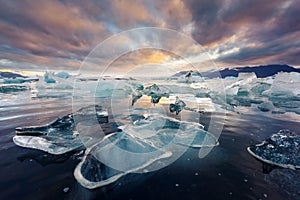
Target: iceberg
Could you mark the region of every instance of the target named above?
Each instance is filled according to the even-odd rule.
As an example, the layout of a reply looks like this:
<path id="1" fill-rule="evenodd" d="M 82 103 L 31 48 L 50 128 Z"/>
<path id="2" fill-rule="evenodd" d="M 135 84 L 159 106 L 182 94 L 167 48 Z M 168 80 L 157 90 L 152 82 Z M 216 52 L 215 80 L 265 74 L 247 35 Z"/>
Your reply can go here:
<path id="1" fill-rule="evenodd" d="M 0 93 L 6 93 L 17 92 L 22 91 L 29 90 L 29 87 L 26 85 L 18 85 L 12 84 L 4 85 L 0 84 Z"/>
<path id="2" fill-rule="evenodd" d="M 73 84 L 74 80 L 72 76 L 66 72 L 60 72 L 56 73 L 52 72 L 46 72 L 42 78 L 39 78 L 39 80 L 37 83 L 37 88 L 40 89 L 73 89 Z"/>
<path id="3" fill-rule="evenodd" d="M 298 114 L 300 109 L 300 74 L 293 72 L 288 73 L 284 72 L 280 72 L 273 77 L 259 78 L 256 77 L 255 73 L 239 73 L 237 78 L 222 79 L 216 78 L 206 80 L 203 82 L 189 84 L 194 90 L 195 97 L 207 97 L 211 98 L 213 102 L 220 105 L 224 108 L 231 111 L 237 111 L 236 107 L 242 106 L 245 107 L 250 107 L 254 104 L 256 104 L 257 108 L 263 112 L 271 111 L 271 113 L 276 114 L 291 112 Z M 224 88 L 220 88 L 220 82 L 224 83 Z"/>
<path id="4" fill-rule="evenodd" d="M 47 83 L 55 83 L 61 81 L 61 79 L 67 79 L 71 77 L 71 75 L 66 72 L 60 72 L 56 73 L 52 72 L 46 72 L 44 75 L 44 81 Z"/>
<path id="5" fill-rule="evenodd" d="M 3 79 L 3 83 L 6 84 L 19 84 L 27 82 L 30 82 L 31 80 L 26 78 L 18 77 L 14 78 L 7 78 Z"/>
<path id="6" fill-rule="evenodd" d="M 263 112 L 267 112 L 273 109 L 274 106 L 273 105 L 271 102 L 264 102 L 262 103 L 257 106 L 259 110 L 261 110 Z"/>
<path id="7" fill-rule="evenodd" d="M 155 103 L 154 104 L 159 102 L 159 100 L 163 97 L 169 97 L 169 93 L 168 91 L 164 91 L 155 84 L 152 85 L 147 87 L 143 90 L 143 92 L 144 94 L 151 97 L 151 103 Z"/>
<path id="8" fill-rule="evenodd" d="M 180 100 L 178 96 L 176 96 L 176 100 L 174 104 L 170 104 L 169 108 L 170 112 L 176 112 L 176 114 L 177 116 L 186 105 L 182 100 Z"/>
<path id="9" fill-rule="evenodd" d="M 74 171 L 74 176 L 79 183 L 86 188 L 91 189 L 104 186 L 112 183 L 116 181 L 120 178 L 127 174 L 136 172 L 142 170 L 156 161 L 162 159 L 167 158 L 171 156 L 171 152 L 166 152 L 158 151 L 150 156 L 145 156 L 145 154 L 138 154 L 134 153 L 124 155 L 123 157 L 121 152 L 129 151 L 139 152 L 150 151 L 154 151 L 154 147 L 142 141 L 121 132 L 117 132 L 109 135 L 100 142 L 93 147 L 87 150 L 85 155 L 83 159 L 76 167 Z M 115 163 L 119 163 L 120 165 L 124 165 L 125 169 L 121 171 L 110 167 L 108 165 L 101 162 L 98 160 L 104 160 Z M 124 148 L 124 151 L 120 151 L 119 147 Z"/>
<path id="10" fill-rule="evenodd" d="M 159 102 L 162 97 L 169 97 L 169 90 L 168 90 L 164 88 L 163 89 L 161 88 L 157 85 L 155 84 L 153 84 L 144 88 L 144 86 L 142 85 L 135 86 L 137 87 L 135 90 L 131 90 L 133 91 L 131 95 L 132 97 L 132 106 L 136 103 L 138 99 L 139 99 L 144 95 L 151 97 L 151 103 L 155 103 L 153 104 L 159 103 Z"/>
<path id="11" fill-rule="evenodd" d="M 36 84 L 37 93 L 36 96 L 40 98 L 57 97 L 71 97 L 72 95 L 72 89 L 74 89 L 74 84 L 75 78 L 66 72 L 57 72 L 59 73 L 51 72 L 46 72 L 43 77 L 39 77 L 39 79 Z"/>
<path id="12" fill-rule="evenodd" d="M 76 116 L 76 119 L 87 120 L 89 116 L 96 114 L 99 123 L 108 123 L 108 114 L 106 110 L 99 105 L 86 107 L 81 109 L 77 112 L 73 114 L 69 114 L 59 118 L 48 124 L 43 126 L 19 127 L 15 129 L 16 134 L 13 138 L 14 143 L 19 146 L 24 147 L 42 150 L 51 154 L 60 155 L 74 150 L 79 148 L 83 146 L 82 139 L 87 140 L 90 138 L 81 138 L 75 128 L 74 115 Z M 96 109 L 96 113 L 94 112 Z"/>
<path id="13" fill-rule="evenodd" d="M 82 161 L 79 163 L 74 172 L 74 176 L 79 183 L 88 189 L 92 189 L 110 184 L 129 173 L 145 173 L 151 171 L 153 166 L 161 165 L 166 166 L 168 162 L 172 162 L 183 153 L 176 152 L 180 146 L 185 146 L 182 148 L 192 147 L 196 148 L 216 146 L 218 143 L 218 139 L 211 134 L 203 130 L 203 126 L 198 123 L 179 121 L 170 117 L 154 114 L 140 117 L 131 124 L 127 124 L 119 127 L 120 131 L 107 135 L 93 146 L 87 149 L 86 153 Z"/>
<path id="14" fill-rule="evenodd" d="M 199 75 L 199 72 L 188 71 L 185 75 L 181 75 L 177 80 L 178 83 L 196 83 L 205 81 L 206 78 Z"/>
<path id="15" fill-rule="evenodd" d="M 300 168 L 300 135 L 292 132 L 288 130 L 280 130 L 278 133 L 274 134 L 269 138 L 259 144 L 248 147 L 247 149 L 250 154 L 259 160 L 263 162 L 283 168 L 298 169 Z"/>

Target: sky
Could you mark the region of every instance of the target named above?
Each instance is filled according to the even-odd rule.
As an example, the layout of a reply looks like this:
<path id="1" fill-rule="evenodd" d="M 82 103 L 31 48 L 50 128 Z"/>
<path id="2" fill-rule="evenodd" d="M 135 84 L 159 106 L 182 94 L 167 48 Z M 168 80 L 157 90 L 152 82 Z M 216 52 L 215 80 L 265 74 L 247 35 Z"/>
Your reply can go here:
<path id="1" fill-rule="evenodd" d="M 174 30 L 186 35 L 199 43 L 208 54 L 210 58 L 219 68 L 273 64 L 287 64 L 300 68 L 300 0 L 294 0 L 149 0 L 133 1 L 129 0 L 11 0 L 0 0 L 0 69 L 27 71 L 67 70 L 74 71 L 78 70 L 84 60 L 96 46 L 110 37 L 134 28 L 149 27 L 159 27 Z M 172 52 L 167 52 L 158 50 L 146 51 L 141 51 L 129 53 L 122 57 L 124 62 L 113 62 L 118 64 L 115 70 L 130 70 L 131 64 L 142 60 L 142 64 L 167 62 L 181 67 L 178 56 L 172 56 Z M 175 40 L 170 39 L 166 41 L 160 41 L 170 44 L 176 44 Z"/>

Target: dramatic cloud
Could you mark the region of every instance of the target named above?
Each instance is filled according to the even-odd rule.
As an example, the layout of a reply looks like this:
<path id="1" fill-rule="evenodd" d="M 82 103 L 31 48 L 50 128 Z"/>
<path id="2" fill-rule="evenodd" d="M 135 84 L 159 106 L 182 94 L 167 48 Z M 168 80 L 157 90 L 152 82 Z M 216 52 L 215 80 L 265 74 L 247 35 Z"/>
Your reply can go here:
<path id="1" fill-rule="evenodd" d="M 191 36 L 209 52 L 212 59 L 222 67 L 233 67 L 237 66 L 276 63 L 284 63 L 300 67 L 300 0 L 275 0 L 271 2 L 267 0 L 174 0 L 170 1 L 158 0 L 151 1 L 145 0 L 134 1 L 116 0 L 89 0 L 85 1 L 79 0 L 42 0 L 38 1 L 32 0 L 0 0 L 0 69 L 14 68 L 20 70 L 76 70 L 80 67 L 81 63 L 93 48 L 108 37 L 125 30 L 141 27 L 159 27 L 173 29 Z M 136 64 L 140 58 L 142 63 L 158 60 L 179 63 L 178 59 L 168 54 L 160 52 L 140 51 L 129 56 L 123 68 L 127 69 L 131 63 Z M 172 38 L 161 42 L 172 44 Z M 117 66 L 122 69 L 122 62 L 116 62 Z M 183 45 L 177 48 L 187 48 Z M 114 49 L 108 49 L 107 54 Z"/>

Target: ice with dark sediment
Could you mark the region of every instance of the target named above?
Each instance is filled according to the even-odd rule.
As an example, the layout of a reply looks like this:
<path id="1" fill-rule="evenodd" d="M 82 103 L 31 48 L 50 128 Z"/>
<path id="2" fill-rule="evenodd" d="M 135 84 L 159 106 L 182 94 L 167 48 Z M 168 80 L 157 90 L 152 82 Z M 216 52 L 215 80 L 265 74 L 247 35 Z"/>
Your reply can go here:
<path id="1" fill-rule="evenodd" d="M 295 133 L 288 130 L 280 130 L 278 133 L 274 134 L 269 138 L 259 144 L 248 147 L 247 149 L 250 154 L 261 161 L 269 164 L 285 168 L 296 169 L 300 169 L 300 135 Z"/>
<path id="2" fill-rule="evenodd" d="M 159 87 L 155 84 L 152 85 L 144 88 L 143 92 L 144 94 L 151 97 L 151 103 L 158 103 L 161 98 L 164 97 L 169 97 L 169 92 L 167 91 L 165 91 Z"/>
<path id="3" fill-rule="evenodd" d="M 79 110 L 74 114 L 69 114 L 59 118 L 48 124 L 43 126 L 21 127 L 15 129 L 16 134 L 13 138 L 14 143 L 19 146 L 24 147 L 30 148 L 37 149 L 53 154 L 57 155 L 66 153 L 79 148 L 83 146 L 82 140 L 88 140 L 88 138 L 80 138 L 75 128 L 74 115 L 76 115 L 76 120 L 87 120 L 89 116 L 96 115 L 99 123 L 104 123 L 108 122 L 108 115 L 107 111 L 103 108 L 97 105 L 83 108 Z"/>
<path id="4" fill-rule="evenodd" d="M 74 175 L 78 182 L 87 188 L 91 189 L 111 184 L 126 174 L 139 172 L 140 173 L 149 171 L 149 167 L 159 162 L 170 159 L 175 156 L 178 145 L 198 148 L 205 147 L 210 147 L 218 145 L 218 139 L 211 134 L 203 130 L 202 124 L 197 123 L 180 121 L 169 117 L 155 114 L 142 117 L 131 124 L 127 124 L 119 127 L 120 132 L 116 132 L 106 136 L 99 142 L 87 150 L 84 159 L 79 163 L 74 172 Z"/>
<path id="5" fill-rule="evenodd" d="M 185 75 L 181 75 L 177 80 L 177 82 L 182 83 L 188 83 L 203 82 L 206 78 L 201 76 L 197 73 L 192 71 L 188 71 Z"/>
<path id="6" fill-rule="evenodd" d="M 175 112 L 177 116 L 181 111 L 183 109 L 184 109 L 185 106 L 186 108 L 186 103 L 185 105 L 184 101 L 180 100 L 178 96 L 176 96 L 176 100 L 174 104 L 172 102 L 169 106 L 170 113 L 171 112 Z"/>
<path id="7" fill-rule="evenodd" d="M 151 103 L 153 103 L 155 104 L 159 102 L 162 97 L 166 97 L 168 98 L 170 94 L 170 91 L 155 84 L 152 84 L 152 85 L 145 87 L 145 89 L 143 85 L 138 85 L 135 90 L 134 89 L 131 95 L 132 97 L 132 105 L 133 105 L 144 95 L 151 97 Z"/>

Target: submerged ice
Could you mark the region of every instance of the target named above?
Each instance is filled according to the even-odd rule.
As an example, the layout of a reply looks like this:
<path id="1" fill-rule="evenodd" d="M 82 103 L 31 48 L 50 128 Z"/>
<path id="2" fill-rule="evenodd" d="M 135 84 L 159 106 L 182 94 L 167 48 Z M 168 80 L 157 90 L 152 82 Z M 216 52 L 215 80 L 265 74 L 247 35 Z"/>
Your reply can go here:
<path id="1" fill-rule="evenodd" d="M 282 130 L 277 133 L 272 135 L 272 136 L 261 143 L 253 146 L 248 147 L 248 151 L 251 155 L 260 160 L 269 164 L 285 168 L 297 169 L 300 168 L 300 135 L 292 132 L 288 130 Z"/>

